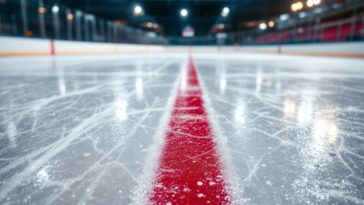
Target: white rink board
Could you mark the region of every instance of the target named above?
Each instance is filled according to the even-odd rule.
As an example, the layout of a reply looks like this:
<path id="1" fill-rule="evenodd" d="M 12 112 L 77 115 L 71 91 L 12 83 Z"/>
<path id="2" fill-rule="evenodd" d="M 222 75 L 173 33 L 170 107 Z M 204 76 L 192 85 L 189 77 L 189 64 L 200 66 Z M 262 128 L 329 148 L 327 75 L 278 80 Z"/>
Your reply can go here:
<path id="1" fill-rule="evenodd" d="M 221 47 L 215 46 L 168 46 L 125 44 L 105 43 L 81 42 L 72 41 L 54 40 L 54 46 L 55 54 L 88 54 L 117 53 L 140 52 L 185 52 L 189 51 L 196 52 L 240 52 L 263 53 L 303 54 L 320 55 L 349 55 L 364 55 L 364 42 L 327 43 L 323 44 L 307 44 L 285 45 L 248 46 L 225 46 Z M 38 54 L 51 54 L 52 46 L 51 40 L 46 40 L 26 38 L 0 37 L 0 55 L 6 56 L 20 54 L 27 54 L 31 55 Z"/>

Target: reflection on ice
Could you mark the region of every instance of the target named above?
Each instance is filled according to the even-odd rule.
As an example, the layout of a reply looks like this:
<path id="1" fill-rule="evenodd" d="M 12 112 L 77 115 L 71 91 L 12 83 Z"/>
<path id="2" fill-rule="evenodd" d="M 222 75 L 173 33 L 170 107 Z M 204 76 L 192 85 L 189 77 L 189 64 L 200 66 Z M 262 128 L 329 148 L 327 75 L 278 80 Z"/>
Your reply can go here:
<path id="1" fill-rule="evenodd" d="M 0 204 L 131 204 L 134 187 L 147 187 L 147 182 L 140 183 L 139 179 L 144 173 L 147 162 L 146 154 L 156 151 L 151 145 L 160 139 L 161 117 L 166 110 L 169 97 L 178 75 L 181 79 L 181 90 L 186 89 L 188 75 L 180 69 L 188 66 L 179 64 L 180 60 L 150 59 L 148 65 L 139 63 L 141 59 L 134 60 L 109 57 L 97 63 L 88 58 L 84 60 L 56 61 L 46 63 L 34 61 L 29 66 L 23 63 L 13 62 L 0 67 Z M 226 146 L 221 149 L 221 155 L 231 159 L 232 175 L 237 175 L 231 183 L 235 188 L 238 204 L 364 204 L 363 186 L 364 178 L 364 90 L 364 73 L 361 62 L 349 60 L 296 58 L 290 57 L 256 58 L 240 57 L 233 60 L 214 61 L 210 59 L 196 59 L 196 64 L 210 108 L 213 112 L 212 124 L 217 128 L 217 140 Z"/>
<path id="2" fill-rule="evenodd" d="M 312 119 L 312 115 L 313 111 L 312 103 L 306 102 L 302 102 L 299 106 L 297 112 L 297 121 L 301 126 L 305 126 L 309 125 Z"/>
<path id="3" fill-rule="evenodd" d="M 138 100 L 142 100 L 143 98 L 143 79 L 141 77 L 137 77 L 135 84 L 136 90 L 136 95 Z"/>
<path id="4" fill-rule="evenodd" d="M 302 101 L 299 103 L 297 111 L 297 121 L 299 125 L 304 127 L 309 125 L 311 123 L 313 112 L 313 97 L 310 95 L 303 95 L 302 97 Z"/>
<path id="5" fill-rule="evenodd" d="M 219 86 L 220 94 L 224 94 L 226 89 L 227 80 L 226 73 L 226 63 L 222 61 L 219 61 L 217 64 L 217 68 L 216 72 L 217 76 L 216 76 L 217 78 L 215 79 L 219 79 L 218 84 L 219 82 Z"/>
<path id="6" fill-rule="evenodd" d="M 142 62 L 138 62 L 136 66 L 137 73 L 135 82 L 135 86 L 136 96 L 138 101 L 142 100 L 144 96 L 143 95 L 143 73 L 142 68 L 143 64 Z M 146 75 L 148 75 L 150 71 L 150 66 L 145 65 L 147 66 L 147 70 L 145 74 Z"/>
<path id="7" fill-rule="evenodd" d="M 62 68 L 58 68 L 57 70 L 58 86 L 58 90 L 59 88 L 60 95 L 64 96 L 66 93 L 66 86 L 64 77 L 64 73 Z"/>
<path id="8" fill-rule="evenodd" d="M 4 59 L 0 60 L 0 204 L 130 204 L 133 189 L 138 185 L 137 180 L 145 165 L 146 151 L 152 142 L 163 111 L 174 83 L 178 75 L 178 65 L 176 59 L 159 60 L 155 59 L 147 65 L 136 63 L 142 61 L 118 56 L 97 56 L 93 57 L 67 58 L 67 60 L 50 61 L 49 57 L 18 59 L 5 59 L 12 62 L 3 63 Z M 144 93 L 154 93 L 149 96 Z"/>
<path id="9" fill-rule="evenodd" d="M 290 119 L 294 118 L 294 117 L 296 113 L 296 104 L 294 100 L 290 98 L 286 98 L 284 101 L 283 110 L 283 115 L 285 119 Z"/>
<path id="10" fill-rule="evenodd" d="M 237 104 L 237 108 L 236 106 L 234 113 L 234 118 L 237 124 L 241 125 L 245 124 L 246 120 L 245 111 L 245 106 L 241 100 L 239 100 Z"/>
<path id="11" fill-rule="evenodd" d="M 188 77 L 187 68 L 186 70 L 187 65 L 185 65 L 185 62 L 180 69 L 181 69 L 181 73 L 180 88 L 181 92 L 186 92 L 187 87 L 188 83 Z"/>
<path id="12" fill-rule="evenodd" d="M 225 73 L 222 73 L 220 77 L 219 84 L 220 82 L 220 94 L 224 94 L 226 89 L 226 77 Z"/>
<path id="13" fill-rule="evenodd" d="M 16 141 L 17 129 L 15 124 L 14 121 L 10 118 L 7 126 L 6 133 L 7 136 L 9 140 L 9 147 L 16 147 L 17 142 Z"/>
<path id="14" fill-rule="evenodd" d="M 263 73 L 261 67 L 258 67 L 256 73 L 255 72 L 256 78 L 255 76 L 256 80 L 256 86 L 255 90 L 258 94 L 261 91 L 263 79 Z"/>
<path id="15" fill-rule="evenodd" d="M 338 128 L 334 117 L 333 114 L 327 115 L 317 114 L 314 119 L 312 131 L 313 131 L 312 137 L 312 141 L 310 144 L 313 151 L 318 155 L 315 156 L 320 157 L 323 153 L 321 152 L 328 152 L 329 150 L 334 148 L 333 145 L 337 142 L 338 138 Z"/>
<path id="16" fill-rule="evenodd" d="M 48 182 L 49 184 L 49 180 L 50 176 L 48 172 L 48 166 L 46 166 L 44 167 L 38 171 L 36 175 L 37 179 L 36 180 L 40 187 L 41 185 L 41 187 L 47 185 Z"/>
<path id="17" fill-rule="evenodd" d="M 121 122 L 126 121 L 128 117 L 127 112 L 128 102 L 122 98 L 118 98 L 115 102 L 115 117 Z"/>
<path id="18" fill-rule="evenodd" d="M 364 91 L 362 91 L 364 75 L 362 68 L 362 63 L 347 61 L 339 63 L 334 60 L 311 59 L 309 67 L 304 59 L 276 58 L 259 60 L 249 58 L 242 60 L 226 61 L 226 86 L 223 82 L 220 74 L 216 81 L 210 80 L 217 77 L 208 70 L 212 68 L 220 69 L 215 64 L 207 61 L 199 61 L 203 67 L 199 69 L 203 81 L 207 88 L 214 112 L 218 115 L 217 120 L 228 149 L 222 151 L 229 153 L 238 177 L 232 180 L 233 186 L 237 186 L 238 204 L 364 204 L 363 185 L 364 180 L 363 145 L 364 139 L 362 135 L 364 131 L 363 101 Z M 226 87 L 227 92 L 221 95 L 221 84 Z M 360 79 L 352 78 L 355 74 L 362 77 Z M 335 71 L 341 75 L 334 75 Z"/>
<path id="19" fill-rule="evenodd" d="M 281 94 L 282 84 L 280 80 L 277 80 L 275 86 L 275 94 L 278 96 Z"/>

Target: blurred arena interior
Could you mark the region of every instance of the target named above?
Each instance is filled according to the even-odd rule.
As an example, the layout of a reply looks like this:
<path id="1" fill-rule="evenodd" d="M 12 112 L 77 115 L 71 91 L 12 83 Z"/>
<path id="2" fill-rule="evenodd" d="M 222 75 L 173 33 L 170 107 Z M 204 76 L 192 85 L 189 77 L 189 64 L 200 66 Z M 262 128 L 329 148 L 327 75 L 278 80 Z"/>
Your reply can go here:
<path id="1" fill-rule="evenodd" d="M 164 204 L 364 204 L 364 0 L 359 0 L 0 0 L 0 205 L 31 204 Z"/>
<path id="2" fill-rule="evenodd" d="M 222 46 L 298 44 L 358 41 L 363 41 L 363 2 L 359 0 L 317 0 L 301 1 L 279 0 L 272 1 L 266 0 L 176 0 L 149 0 L 133 1 L 111 0 L 104 1 L 86 0 L 75 1 L 71 0 L 46 1 L 38 0 L 0 0 L 0 32 L 2 36 L 24 37 L 40 39 L 52 39 L 73 41 L 94 42 L 127 43 L 147 45 L 218 45 Z M 184 11 L 186 16 L 181 15 Z"/>

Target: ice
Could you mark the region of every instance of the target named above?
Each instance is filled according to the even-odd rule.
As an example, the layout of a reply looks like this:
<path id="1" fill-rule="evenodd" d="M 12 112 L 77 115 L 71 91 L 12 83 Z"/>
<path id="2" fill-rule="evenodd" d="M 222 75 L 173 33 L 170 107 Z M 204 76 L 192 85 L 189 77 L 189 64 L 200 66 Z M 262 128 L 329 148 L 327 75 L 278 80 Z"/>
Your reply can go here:
<path id="1" fill-rule="evenodd" d="M 145 164 L 146 152 L 142 150 L 150 145 L 174 83 L 179 74 L 180 57 L 167 59 L 143 59 L 143 65 L 139 60 L 120 56 L 110 57 L 106 56 L 92 59 L 57 58 L 53 60 L 45 57 L 41 58 L 0 59 L 0 108 L 1 154 L 0 177 L 1 181 L 0 194 L 0 203 L 7 201 L 13 204 L 31 203 L 40 204 L 126 204 L 131 202 L 132 191 L 136 186 Z"/>
<path id="2" fill-rule="evenodd" d="M 5 58 L 0 60 L 0 204 L 138 204 L 147 202 L 160 151 L 163 146 L 164 135 L 167 128 L 177 80 L 186 76 L 181 75 L 187 57 L 186 53 L 175 54 L 121 55 L 59 57 Z M 364 204 L 364 73 L 362 60 L 268 55 L 228 54 L 204 54 L 192 53 L 201 81 L 207 109 L 216 136 L 216 140 L 223 164 L 224 176 L 229 182 L 228 186 L 234 202 L 240 204 Z M 200 186 L 214 186 L 217 179 L 205 179 L 195 182 Z M 189 187 L 178 187 L 185 192 L 190 192 Z M 182 116 L 181 120 L 191 119 L 195 116 Z M 195 196 L 204 197 L 203 193 L 190 193 Z"/>
<path id="3" fill-rule="evenodd" d="M 231 161 L 225 164 L 228 173 L 232 173 L 230 186 L 236 203 L 243 204 L 364 204 L 364 165 L 363 156 L 364 106 L 362 102 L 364 98 L 364 80 L 363 60 L 324 58 L 266 56 L 260 59 L 256 56 L 246 55 L 241 58 L 218 56 L 212 61 L 204 54 L 196 62 L 211 109 L 220 140 L 225 147 L 220 152 Z"/>

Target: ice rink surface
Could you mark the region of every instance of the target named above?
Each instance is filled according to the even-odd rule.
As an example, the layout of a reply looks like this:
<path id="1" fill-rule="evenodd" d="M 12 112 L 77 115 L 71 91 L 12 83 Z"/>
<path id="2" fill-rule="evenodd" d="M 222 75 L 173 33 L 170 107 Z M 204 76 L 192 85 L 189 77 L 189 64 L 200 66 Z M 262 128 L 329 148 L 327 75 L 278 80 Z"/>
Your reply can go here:
<path id="1" fill-rule="evenodd" d="M 150 190 L 153 182 L 147 180 L 159 160 L 151 157 L 162 151 L 154 144 L 163 144 L 177 82 L 188 57 L 187 53 L 169 54 L 118 55 L 2 58 L 0 64 L 0 204 L 137 204 L 141 197 L 148 197 L 148 193 L 140 195 L 145 190 Z M 199 76 L 209 118 L 212 123 L 229 192 L 235 204 L 364 204 L 364 60 L 268 55 L 231 54 L 205 54 L 193 53 L 192 57 Z"/>

